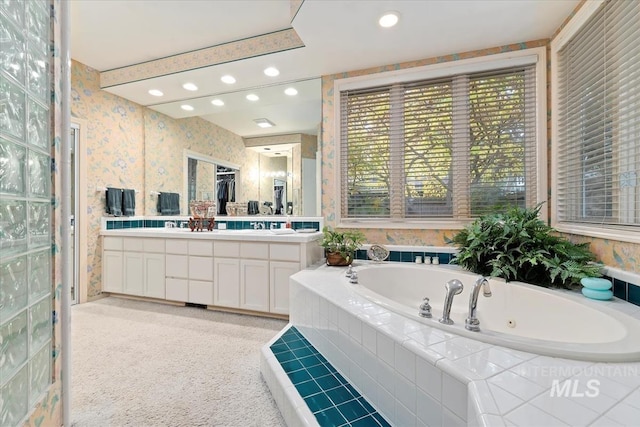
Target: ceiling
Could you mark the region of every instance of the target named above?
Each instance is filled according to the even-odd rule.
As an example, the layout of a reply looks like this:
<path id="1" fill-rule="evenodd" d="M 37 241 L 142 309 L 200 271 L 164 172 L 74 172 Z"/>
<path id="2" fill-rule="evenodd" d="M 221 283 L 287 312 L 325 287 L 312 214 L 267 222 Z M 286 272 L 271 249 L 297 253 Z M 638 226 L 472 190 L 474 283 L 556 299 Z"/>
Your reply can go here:
<path id="1" fill-rule="evenodd" d="M 320 76 L 539 39 L 549 38 L 578 4 L 580 0 L 412 0 L 404 1 L 382 0 L 304 0 L 292 20 L 291 0 L 77 0 L 71 2 L 71 58 L 103 72 L 293 28 L 303 43 L 302 47 L 111 86 L 105 90 L 175 118 L 199 116 L 243 137 L 249 137 L 296 133 L 316 134 L 321 118 Z M 399 12 L 399 23 L 393 28 L 382 28 L 377 23 L 379 16 L 390 10 Z M 267 129 L 260 128 L 253 121 L 264 117 L 277 125 Z M 278 77 L 267 77 L 262 71 L 272 65 L 281 71 Z M 232 85 L 221 83 L 220 76 L 232 74 L 238 81 Z M 199 86 L 196 92 L 186 91 L 182 85 L 188 81 Z M 289 97 L 282 92 L 289 87 L 296 87 L 298 95 Z M 159 98 L 148 94 L 149 89 L 159 89 L 165 94 Z M 215 98 L 223 100 L 225 106 L 217 107 L 209 102 Z M 251 92 L 261 99 L 253 102 L 244 97 Z M 185 103 L 195 108 L 192 112 L 180 109 Z"/>

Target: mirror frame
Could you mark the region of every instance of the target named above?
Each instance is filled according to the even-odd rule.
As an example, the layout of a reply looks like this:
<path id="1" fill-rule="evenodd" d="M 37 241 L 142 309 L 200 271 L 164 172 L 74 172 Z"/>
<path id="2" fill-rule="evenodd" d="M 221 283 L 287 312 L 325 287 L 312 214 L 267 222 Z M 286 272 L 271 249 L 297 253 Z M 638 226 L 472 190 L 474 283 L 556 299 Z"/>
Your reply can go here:
<path id="1" fill-rule="evenodd" d="M 189 201 L 188 200 L 188 159 L 191 158 L 200 161 L 211 163 L 216 171 L 218 166 L 221 166 L 237 170 L 236 175 L 237 175 L 236 182 L 236 194 L 238 194 L 238 184 L 240 181 L 238 178 L 241 172 L 239 165 L 226 161 L 218 159 L 187 149 L 183 149 L 183 197 L 181 197 L 181 204 L 180 209 L 183 214 L 189 216 L 190 214 L 188 206 Z M 215 190 L 215 183 L 214 186 L 214 201 L 216 197 Z"/>

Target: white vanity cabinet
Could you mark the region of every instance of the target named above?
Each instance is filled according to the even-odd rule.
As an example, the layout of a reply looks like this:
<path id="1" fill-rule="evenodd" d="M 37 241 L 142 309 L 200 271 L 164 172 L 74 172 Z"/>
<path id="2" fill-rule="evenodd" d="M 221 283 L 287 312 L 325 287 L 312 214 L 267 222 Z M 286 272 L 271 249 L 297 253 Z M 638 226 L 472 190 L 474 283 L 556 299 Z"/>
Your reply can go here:
<path id="1" fill-rule="evenodd" d="M 241 283 L 240 308 L 256 311 L 269 312 L 269 289 L 270 285 L 269 274 L 269 244 L 264 242 L 242 242 L 240 256 Z"/>
<path id="2" fill-rule="evenodd" d="M 188 241 L 179 239 L 166 239 L 165 246 L 166 253 L 165 258 L 166 265 L 165 272 L 165 296 L 167 300 L 184 302 L 188 300 L 188 274 L 189 270 L 188 257 Z"/>
<path id="3" fill-rule="evenodd" d="M 154 298 L 165 299 L 166 292 L 165 259 L 165 242 L 160 239 L 143 239 L 143 265 L 144 281 L 143 296 L 153 297 Z"/>
<path id="4" fill-rule="evenodd" d="M 271 261 L 269 272 L 271 286 L 270 289 L 269 302 L 270 300 L 269 310 L 271 313 L 284 314 L 289 314 L 289 277 L 294 274 L 300 271 L 300 264 L 296 262 Z"/>
<path id="5" fill-rule="evenodd" d="M 178 236 L 176 231 L 165 231 L 149 232 L 118 230 L 118 232 L 105 233 L 103 243 L 103 291 L 109 292 L 224 308 L 280 315 L 289 315 L 289 276 L 322 259 L 322 251 L 317 242 L 318 236 L 312 239 L 305 236 L 287 241 L 281 236 L 265 238 L 264 233 L 253 238 L 242 232 L 238 238 L 225 234 L 201 234 Z M 123 237 L 113 237 L 122 233 Z"/>
<path id="6" fill-rule="evenodd" d="M 303 246 L 299 245 L 279 243 L 272 243 L 270 246 L 270 266 L 269 273 L 271 285 L 270 290 L 270 304 L 269 311 L 273 313 L 284 314 L 289 314 L 289 276 L 300 270 L 300 261 L 304 255 Z"/>
<path id="7" fill-rule="evenodd" d="M 119 237 L 104 237 L 103 242 L 102 275 L 103 291 L 108 292 L 123 293 L 123 280 L 124 276 L 123 271 L 123 255 L 122 251 L 123 247 L 123 239 Z"/>
<path id="8" fill-rule="evenodd" d="M 214 241 L 214 300 L 213 304 L 224 307 L 240 308 L 240 242 L 226 241 Z"/>
<path id="9" fill-rule="evenodd" d="M 146 239 L 105 237 L 103 244 L 103 291 L 124 294 L 165 299 L 165 265 L 164 242 L 156 239 Z"/>
<path id="10" fill-rule="evenodd" d="M 214 285 L 213 281 L 214 277 L 213 246 L 213 242 L 208 240 L 190 240 L 188 243 L 189 254 L 188 261 L 189 268 L 188 297 L 187 302 L 196 304 L 209 305 L 214 305 Z"/>

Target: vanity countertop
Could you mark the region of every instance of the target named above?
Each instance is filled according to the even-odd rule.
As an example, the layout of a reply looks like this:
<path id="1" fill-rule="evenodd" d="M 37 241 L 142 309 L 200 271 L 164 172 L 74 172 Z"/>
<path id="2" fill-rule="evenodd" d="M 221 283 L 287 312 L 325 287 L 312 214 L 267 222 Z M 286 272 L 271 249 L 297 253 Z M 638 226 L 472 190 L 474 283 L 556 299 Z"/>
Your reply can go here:
<path id="1" fill-rule="evenodd" d="M 272 231 L 270 230 L 223 230 L 203 231 L 199 232 L 184 228 L 135 228 L 131 229 L 103 230 L 99 233 L 103 236 L 128 237 L 159 238 L 192 239 L 219 240 L 232 240 L 257 241 L 303 243 L 322 239 L 323 233 L 319 231 L 309 233 L 292 231 L 287 234 L 280 234 L 284 232 L 280 229 Z"/>

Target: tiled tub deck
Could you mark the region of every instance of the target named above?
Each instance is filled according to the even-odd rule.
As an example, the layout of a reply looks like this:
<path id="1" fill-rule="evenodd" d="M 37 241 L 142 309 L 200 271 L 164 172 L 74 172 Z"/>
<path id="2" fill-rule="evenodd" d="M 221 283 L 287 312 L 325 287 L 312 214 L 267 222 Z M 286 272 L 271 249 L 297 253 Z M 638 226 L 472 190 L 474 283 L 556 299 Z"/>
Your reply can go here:
<path id="1" fill-rule="evenodd" d="M 367 400 L 386 421 L 395 426 L 496 426 L 585 425 L 600 426 L 637 425 L 640 418 L 640 363 L 597 363 L 542 356 L 493 345 L 455 335 L 389 311 L 357 294 L 345 285 L 344 269 L 322 267 L 316 270 L 305 270 L 292 277 L 290 322 L 298 333 Z M 289 426 L 318 425 L 318 421 L 285 372 L 270 347 L 279 337 L 263 348 L 262 372 Z M 590 304 L 607 304 L 640 320 L 640 307 L 615 299 L 607 302 L 586 301 Z"/>

